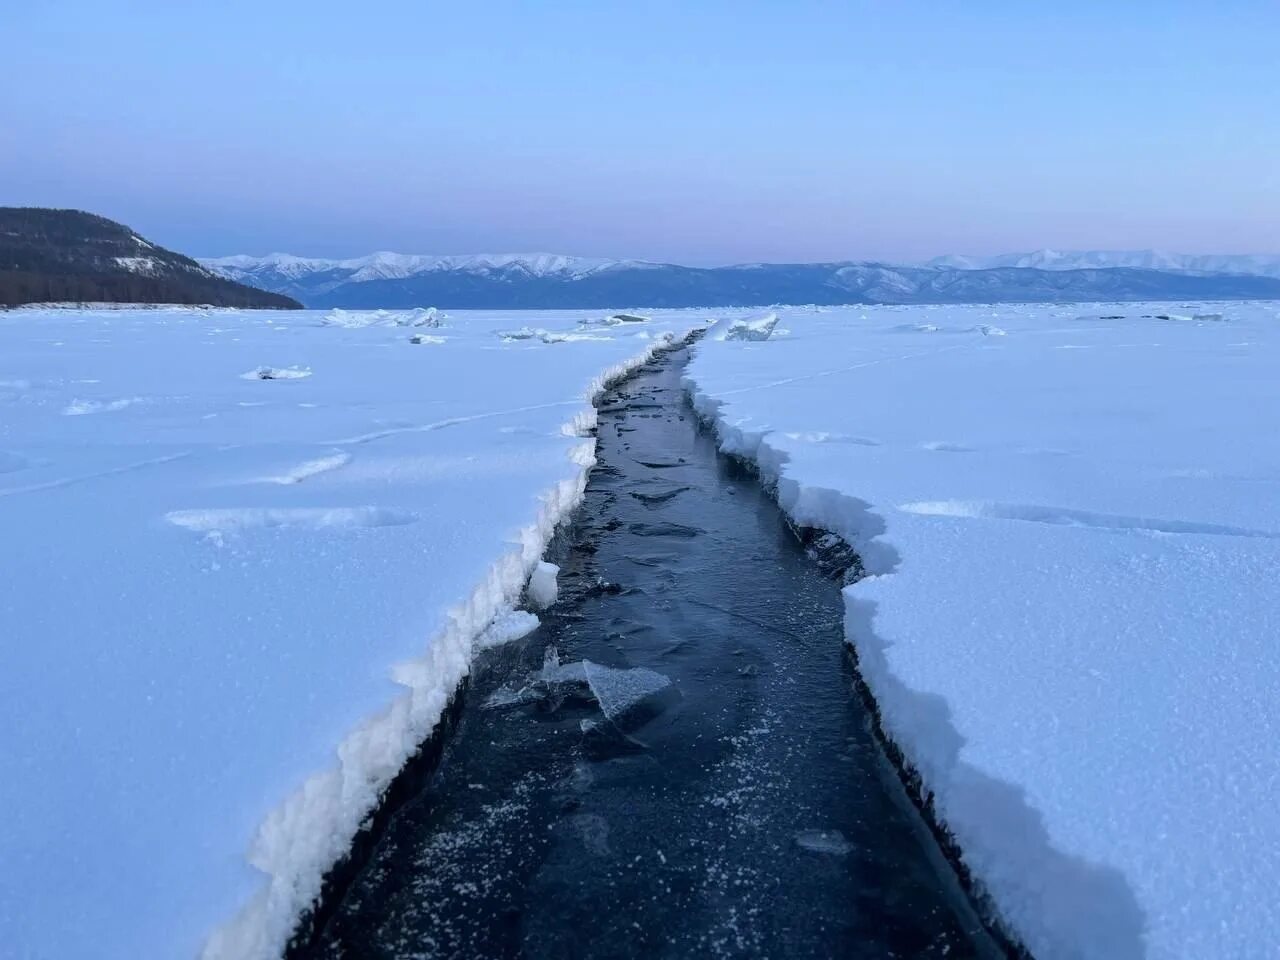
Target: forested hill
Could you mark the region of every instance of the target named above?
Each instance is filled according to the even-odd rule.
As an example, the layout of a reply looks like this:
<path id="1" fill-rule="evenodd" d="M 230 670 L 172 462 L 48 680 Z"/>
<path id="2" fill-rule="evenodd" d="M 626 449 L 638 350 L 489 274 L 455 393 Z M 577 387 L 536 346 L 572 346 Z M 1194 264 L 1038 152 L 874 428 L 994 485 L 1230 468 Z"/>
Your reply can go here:
<path id="1" fill-rule="evenodd" d="M 96 302 L 206 304 L 226 307 L 297 308 L 301 305 L 288 296 L 262 290 L 219 276 L 190 258 L 149 243 L 122 224 L 83 211 L 36 208 L 0 207 L 0 307 L 42 302 Z"/>

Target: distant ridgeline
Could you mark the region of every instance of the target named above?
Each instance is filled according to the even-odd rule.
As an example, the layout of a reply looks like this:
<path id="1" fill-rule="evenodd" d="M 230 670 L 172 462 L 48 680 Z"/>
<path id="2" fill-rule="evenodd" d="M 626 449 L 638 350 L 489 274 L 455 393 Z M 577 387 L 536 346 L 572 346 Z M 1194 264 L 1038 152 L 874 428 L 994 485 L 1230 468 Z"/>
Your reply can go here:
<path id="1" fill-rule="evenodd" d="M 1253 299 L 1280 299 L 1280 272 L 1269 276 L 1255 272 L 1269 264 L 1244 262 L 1249 258 L 1205 258 L 1189 264 L 1157 258 L 1118 260 L 1101 256 L 1078 261 L 1018 261 L 1018 265 L 950 263 L 905 266 L 863 262 L 755 264 L 705 268 L 629 260 L 610 260 L 542 254 L 443 256 L 379 253 L 351 260 L 326 260 L 275 254 L 264 257 L 236 256 L 201 260 L 206 267 L 228 278 L 292 296 L 313 308 L 403 308 L 435 305 L 446 309 L 722 307 L 779 304 L 894 304 Z"/>
<path id="2" fill-rule="evenodd" d="M 123 225 L 89 213 L 72 210 L 0 207 L 0 307 L 46 302 L 90 302 L 200 304 L 231 307 L 298 308 L 301 304 L 286 295 L 261 290 L 229 279 L 201 266 L 195 260 L 151 244 Z"/>

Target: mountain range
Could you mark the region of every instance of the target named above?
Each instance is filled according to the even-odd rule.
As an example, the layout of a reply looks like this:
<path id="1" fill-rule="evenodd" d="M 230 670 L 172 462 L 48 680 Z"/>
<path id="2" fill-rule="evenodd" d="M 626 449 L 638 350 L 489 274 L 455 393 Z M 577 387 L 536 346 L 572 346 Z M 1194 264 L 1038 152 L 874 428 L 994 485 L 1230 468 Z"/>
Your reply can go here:
<path id="1" fill-rule="evenodd" d="M 287 296 L 244 285 L 200 265 L 190 258 L 155 245 L 122 224 L 83 211 L 40 208 L 0 207 L 0 307 L 36 302 L 104 302 L 206 304 L 221 306 L 290 308 L 299 305 Z"/>
<path id="2" fill-rule="evenodd" d="M 1155 250 L 1123 251 L 1061 251 L 1044 249 L 1033 252 L 984 256 L 951 255 L 937 257 L 927 262 L 931 266 L 969 270 L 1008 267 L 1022 267 L 1049 270 L 1068 270 L 1102 268 L 1130 268 L 1201 275 L 1220 274 L 1253 275 L 1280 278 L 1280 255 L 1253 254 L 1235 255 L 1187 255 Z"/>
<path id="3" fill-rule="evenodd" d="M 280 254 L 201 259 L 203 266 L 231 280 L 289 296 L 315 308 L 403 308 L 428 305 L 464 309 L 726 306 L 773 304 L 1040 302 L 1187 299 L 1280 299 L 1280 257 L 1189 257 L 1151 252 L 1043 252 L 990 258 L 944 257 L 919 266 L 853 261 L 829 263 L 762 263 L 712 267 L 541 254 L 444 256 L 377 253 L 354 259 L 319 259 Z"/>

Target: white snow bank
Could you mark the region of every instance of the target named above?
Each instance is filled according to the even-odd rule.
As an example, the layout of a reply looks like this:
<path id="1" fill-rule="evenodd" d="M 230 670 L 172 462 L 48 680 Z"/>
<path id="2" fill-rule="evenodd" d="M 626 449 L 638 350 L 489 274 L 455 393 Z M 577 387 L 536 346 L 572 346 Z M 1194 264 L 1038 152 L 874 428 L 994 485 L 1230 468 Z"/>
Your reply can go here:
<path id="1" fill-rule="evenodd" d="M 871 575 L 846 589 L 846 628 L 888 732 L 916 768 L 971 871 L 989 891 L 1005 921 L 1038 958 L 1269 957 L 1280 937 L 1280 811 L 1274 796 L 1280 777 L 1280 538 L 1280 304 L 1109 304 L 1092 307 L 1084 324 L 1078 306 L 889 308 L 782 312 L 794 335 L 751 351 L 708 339 L 698 346 L 688 379 L 699 409 L 715 420 L 723 446 L 758 461 L 786 510 L 801 523 L 833 530 L 857 546 Z M 976 330 L 987 336 L 938 336 Z"/>
<path id="2" fill-rule="evenodd" d="M 509 641 L 536 627 L 537 617 L 514 609 L 557 521 L 579 501 L 593 457 L 594 393 L 702 318 L 679 313 L 654 340 L 567 341 L 550 350 L 500 344 L 494 333 L 522 321 L 511 315 L 458 315 L 448 341 L 427 351 L 407 343 L 399 324 L 325 325 L 320 314 L 182 310 L 26 311 L 0 316 L 0 665 L 0 952 L 22 957 L 277 957 L 295 921 L 383 789 L 434 724 L 479 646 Z M 324 371 L 280 390 L 237 374 L 282 351 L 302 370 Z M 537 321 L 551 332 L 577 329 L 583 313 L 542 313 Z M 62 416 L 73 401 L 110 416 Z M 139 401 L 112 409 L 122 395 Z"/>

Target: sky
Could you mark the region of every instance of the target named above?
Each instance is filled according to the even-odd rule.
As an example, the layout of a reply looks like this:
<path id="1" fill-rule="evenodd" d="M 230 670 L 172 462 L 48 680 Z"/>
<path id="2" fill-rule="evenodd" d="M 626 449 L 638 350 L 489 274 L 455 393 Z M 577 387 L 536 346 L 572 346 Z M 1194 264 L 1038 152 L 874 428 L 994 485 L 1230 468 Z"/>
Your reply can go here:
<path id="1" fill-rule="evenodd" d="M 1082 0 L 1066 5 L 1006 0 L 732 0 L 409 2 L 116 2 L 112 0 L 0 0 L 6 54 L 0 60 L 0 205 L 74 206 L 117 219 L 165 246 L 198 256 L 282 251 L 309 256 L 355 256 L 378 250 L 424 253 L 545 251 L 690 263 L 872 259 L 909 262 L 944 253 L 986 254 L 1042 248 L 1160 249 L 1196 253 L 1280 252 L 1280 1 Z"/>

